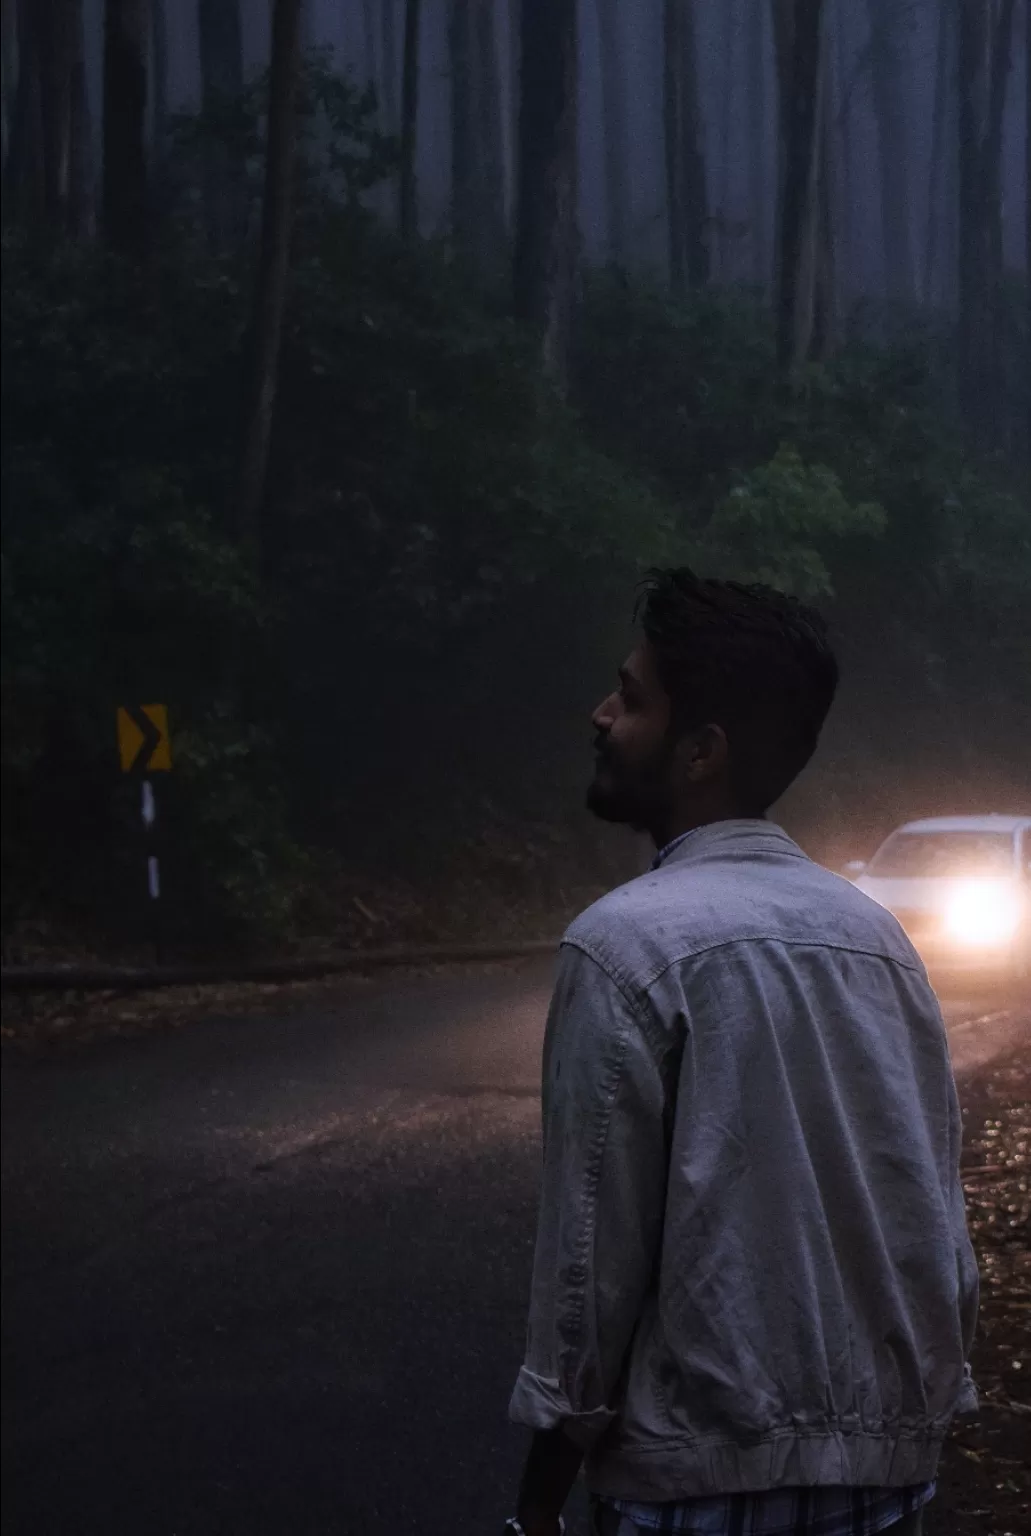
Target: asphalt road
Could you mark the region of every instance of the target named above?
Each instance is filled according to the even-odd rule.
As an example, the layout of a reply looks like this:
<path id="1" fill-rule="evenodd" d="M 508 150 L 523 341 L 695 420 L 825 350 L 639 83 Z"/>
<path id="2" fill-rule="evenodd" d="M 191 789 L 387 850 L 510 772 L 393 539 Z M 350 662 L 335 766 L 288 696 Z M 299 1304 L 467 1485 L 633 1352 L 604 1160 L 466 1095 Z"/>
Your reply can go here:
<path id="1" fill-rule="evenodd" d="M 551 967 L 538 963 L 481 972 L 343 986 L 327 1000 L 281 1016 L 201 1019 L 182 1031 L 100 1043 L 52 1059 L 5 1064 L 3 1088 L 3 1530 L 10 1536 L 344 1533 L 355 1536 L 496 1532 L 511 1509 L 524 1439 L 506 1425 L 506 1402 L 520 1358 L 532 1247 L 538 1163 L 538 1061 Z M 1031 1017 L 1000 1005 L 948 1004 L 955 1060 L 961 1077 L 1031 1038 Z"/>

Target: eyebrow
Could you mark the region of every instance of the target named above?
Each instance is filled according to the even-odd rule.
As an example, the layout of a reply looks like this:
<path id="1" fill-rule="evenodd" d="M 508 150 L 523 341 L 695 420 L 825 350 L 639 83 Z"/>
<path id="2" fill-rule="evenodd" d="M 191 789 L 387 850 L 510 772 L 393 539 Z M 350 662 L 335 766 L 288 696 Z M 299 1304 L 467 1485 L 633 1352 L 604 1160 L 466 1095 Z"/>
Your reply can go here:
<path id="1" fill-rule="evenodd" d="M 644 686 L 642 682 L 624 666 L 620 666 L 617 674 L 620 681 L 623 685 L 638 689 L 639 691 L 644 692 Z"/>

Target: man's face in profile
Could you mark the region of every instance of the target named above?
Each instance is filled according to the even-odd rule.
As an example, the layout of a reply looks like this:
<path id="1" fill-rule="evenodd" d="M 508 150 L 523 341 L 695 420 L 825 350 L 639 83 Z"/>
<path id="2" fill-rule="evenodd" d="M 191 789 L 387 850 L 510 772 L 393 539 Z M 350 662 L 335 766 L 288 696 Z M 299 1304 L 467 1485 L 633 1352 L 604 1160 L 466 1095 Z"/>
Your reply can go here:
<path id="1" fill-rule="evenodd" d="M 587 807 L 598 817 L 609 822 L 629 824 L 636 830 L 647 830 L 666 819 L 672 799 L 673 746 L 669 739 L 670 701 L 659 680 L 647 642 L 643 640 L 619 669 L 619 686 L 597 707 L 591 720 L 595 730 L 595 773 L 587 793 Z"/>

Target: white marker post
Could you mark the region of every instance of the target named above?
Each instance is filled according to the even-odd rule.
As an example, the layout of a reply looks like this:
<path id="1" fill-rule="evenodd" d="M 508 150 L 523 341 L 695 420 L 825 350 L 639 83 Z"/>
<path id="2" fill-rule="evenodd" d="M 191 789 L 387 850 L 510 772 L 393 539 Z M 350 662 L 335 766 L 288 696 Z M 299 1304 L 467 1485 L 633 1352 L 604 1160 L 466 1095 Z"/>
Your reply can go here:
<path id="1" fill-rule="evenodd" d="M 172 771 L 172 757 L 167 705 L 127 703 L 116 705 L 115 716 L 120 772 L 138 777 L 141 788 L 140 812 L 143 829 L 146 870 L 147 904 L 151 914 L 156 963 L 162 961 L 161 877 L 157 831 L 157 802 L 151 774 Z"/>
<path id="2" fill-rule="evenodd" d="M 147 888 L 152 907 L 155 962 L 160 965 L 162 958 L 160 907 L 160 868 L 157 854 L 151 851 L 147 855 Z M 141 786 L 141 816 L 148 848 L 152 847 L 157 817 L 156 797 L 150 780 L 144 779 Z"/>

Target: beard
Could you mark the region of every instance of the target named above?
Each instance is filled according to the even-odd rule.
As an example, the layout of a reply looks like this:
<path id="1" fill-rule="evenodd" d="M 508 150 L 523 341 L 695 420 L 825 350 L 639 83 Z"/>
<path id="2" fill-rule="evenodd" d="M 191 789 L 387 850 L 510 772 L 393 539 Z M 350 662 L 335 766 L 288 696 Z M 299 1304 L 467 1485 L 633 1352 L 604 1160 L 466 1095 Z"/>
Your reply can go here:
<path id="1" fill-rule="evenodd" d="M 600 819 L 610 823 L 627 825 L 637 832 L 650 831 L 668 820 L 672 803 L 670 772 L 673 744 L 665 741 L 661 748 L 648 758 L 633 764 L 626 763 L 610 750 L 599 750 L 595 775 L 587 790 L 586 807 Z"/>

